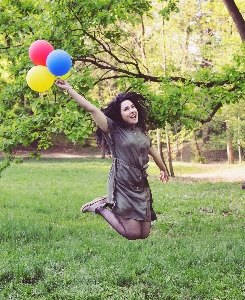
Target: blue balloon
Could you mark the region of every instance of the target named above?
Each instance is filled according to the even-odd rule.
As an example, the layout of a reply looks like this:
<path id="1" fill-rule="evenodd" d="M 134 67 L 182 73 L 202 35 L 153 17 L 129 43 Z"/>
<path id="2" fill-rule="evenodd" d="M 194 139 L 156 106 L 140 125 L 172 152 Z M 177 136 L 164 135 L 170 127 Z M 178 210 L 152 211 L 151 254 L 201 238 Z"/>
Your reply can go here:
<path id="1" fill-rule="evenodd" d="M 58 49 L 51 52 L 50 53 L 47 57 L 46 61 L 46 65 L 48 69 L 52 74 L 56 76 L 60 76 L 64 75 L 69 72 L 70 69 L 72 65 L 72 61 L 70 56 L 67 52 L 63 50 Z"/>

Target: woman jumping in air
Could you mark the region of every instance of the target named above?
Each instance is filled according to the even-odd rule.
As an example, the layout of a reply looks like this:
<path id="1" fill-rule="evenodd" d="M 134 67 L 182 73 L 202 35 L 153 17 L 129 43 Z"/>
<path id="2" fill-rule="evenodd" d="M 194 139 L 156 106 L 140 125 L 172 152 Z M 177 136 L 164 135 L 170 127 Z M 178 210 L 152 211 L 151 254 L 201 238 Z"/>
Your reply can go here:
<path id="1" fill-rule="evenodd" d="M 91 212 L 101 215 L 117 232 L 128 240 L 143 239 L 148 238 L 151 227 L 151 221 L 156 220 L 156 215 L 152 206 L 152 197 L 151 192 L 147 178 L 146 170 L 148 166 L 148 154 L 151 155 L 154 161 L 160 170 L 160 181 L 168 183 L 168 174 L 160 156 L 158 152 L 152 144 L 150 139 L 146 131 L 146 99 L 140 94 L 134 92 L 124 93 L 120 94 L 102 110 L 92 104 L 82 96 L 75 91 L 67 81 L 57 79 L 56 84 L 60 89 L 67 91 L 72 98 L 82 107 L 91 114 L 98 127 L 97 134 L 99 144 L 104 139 L 113 157 L 113 161 L 108 178 L 108 195 L 103 197 L 98 198 L 84 205 L 81 209 L 82 213 Z"/>

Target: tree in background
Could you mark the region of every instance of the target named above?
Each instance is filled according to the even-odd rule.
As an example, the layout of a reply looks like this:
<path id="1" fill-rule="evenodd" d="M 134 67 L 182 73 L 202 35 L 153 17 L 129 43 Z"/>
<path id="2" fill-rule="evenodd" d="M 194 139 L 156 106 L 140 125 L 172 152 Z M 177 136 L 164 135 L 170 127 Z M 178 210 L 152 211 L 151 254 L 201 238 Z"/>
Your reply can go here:
<path id="1" fill-rule="evenodd" d="M 111 1 L 107 0 L 73 1 L 66 0 L 58 1 L 34 1 L 27 0 L 15 2 L 3 0 L 0 5 L 1 16 L 0 25 L 1 30 L 0 41 L 1 58 L 3 67 L 0 102 L 0 149 L 11 156 L 15 147 L 22 144 L 26 146 L 37 140 L 37 149 L 48 148 L 51 142 L 51 134 L 63 132 L 74 142 L 85 139 L 93 130 L 93 123 L 82 110 L 54 87 L 46 93 L 38 94 L 30 90 L 26 85 L 25 76 L 31 65 L 28 55 L 28 49 L 32 42 L 38 39 L 48 40 L 57 49 L 65 49 L 72 57 L 74 66 L 70 80 L 76 89 L 98 105 L 103 106 L 103 102 L 109 100 L 117 91 L 137 90 L 151 99 L 152 105 L 149 124 L 152 129 L 165 127 L 166 122 L 173 126 L 176 121 L 190 129 L 210 121 L 216 113 L 224 104 L 235 103 L 241 98 L 245 86 L 244 79 L 244 48 L 239 45 L 239 36 L 227 13 L 218 1 L 207 2 L 179 1 Z M 240 9 L 244 9 L 243 1 L 239 1 Z"/>

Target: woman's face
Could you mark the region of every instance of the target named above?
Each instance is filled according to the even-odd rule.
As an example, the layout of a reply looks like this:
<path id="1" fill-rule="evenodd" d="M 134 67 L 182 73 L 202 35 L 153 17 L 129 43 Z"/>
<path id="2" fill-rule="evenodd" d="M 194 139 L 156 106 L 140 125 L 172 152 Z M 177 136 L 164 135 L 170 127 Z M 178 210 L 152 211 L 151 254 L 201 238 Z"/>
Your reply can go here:
<path id="1" fill-rule="evenodd" d="M 136 108 L 133 103 L 129 100 L 124 100 L 121 104 L 121 114 L 122 118 L 126 123 L 130 125 L 134 125 L 138 123 L 138 112 Z"/>

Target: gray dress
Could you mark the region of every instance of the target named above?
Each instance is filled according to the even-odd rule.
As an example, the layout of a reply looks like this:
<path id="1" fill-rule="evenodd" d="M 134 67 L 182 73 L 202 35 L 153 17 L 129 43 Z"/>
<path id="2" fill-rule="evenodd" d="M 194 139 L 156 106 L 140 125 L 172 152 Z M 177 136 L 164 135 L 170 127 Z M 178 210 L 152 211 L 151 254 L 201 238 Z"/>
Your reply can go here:
<path id="1" fill-rule="evenodd" d="M 110 148 L 111 153 L 113 157 L 113 163 L 108 178 L 108 201 L 112 206 L 112 212 L 125 218 L 148 221 L 156 220 L 156 215 L 152 207 L 152 197 L 151 192 L 147 178 L 146 168 L 148 167 L 148 150 L 151 145 L 151 141 L 148 135 L 142 132 L 140 128 L 136 126 L 133 128 L 132 126 L 122 127 L 120 126 L 109 118 L 107 118 L 111 138 L 104 131 L 103 134 Z"/>

